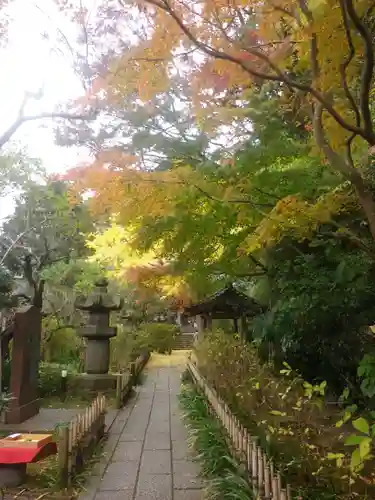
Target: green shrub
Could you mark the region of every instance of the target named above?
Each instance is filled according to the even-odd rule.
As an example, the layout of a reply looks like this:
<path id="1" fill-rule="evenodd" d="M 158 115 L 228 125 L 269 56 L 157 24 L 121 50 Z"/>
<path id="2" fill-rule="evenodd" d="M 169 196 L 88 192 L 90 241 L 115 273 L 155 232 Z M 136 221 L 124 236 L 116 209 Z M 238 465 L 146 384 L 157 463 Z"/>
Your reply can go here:
<path id="1" fill-rule="evenodd" d="M 175 325 L 164 323 L 144 323 L 141 327 L 137 335 L 140 349 L 148 348 L 149 350 L 158 352 L 159 353 L 169 353 L 173 350 L 175 338 L 178 331 L 177 325 Z"/>
<path id="2" fill-rule="evenodd" d="M 301 498 L 328 499 L 352 499 L 350 491 L 355 491 L 359 498 L 375 498 L 373 489 L 358 478 L 352 485 L 348 482 L 349 457 L 347 453 L 343 466 L 339 468 L 328 458 L 333 455 L 352 451 L 342 444 L 352 431 L 351 427 L 336 427 L 335 423 L 342 419 L 343 413 L 339 405 L 333 404 L 325 405 L 323 396 L 315 397 L 316 388 L 306 382 L 287 365 L 283 367 L 283 377 L 272 365 L 261 363 L 254 345 L 244 344 L 230 335 L 215 331 L 198 342 L 195 353 L 200 370 L 230 407 L 232 411 L 253 436 L 257 436 L 262 446 L 281 472 L 296 489 Z M 324 394 L 325 384 L 317 387 Z"/>
<path id="3" fill-rule="evenodd" d="M 67 365 L 56 363 L 41 362 L 39 366 L 39 373 L 38 388 L 39 396 L 42 397 L 58 396 L 61 392 L 61 372 L 64 368 L 68 370 L 68 377 L 70 373 L 76 373 L 75 365 Z"/>
<path id="4" fill-rule="evenodd" d="M 78 368 L 81 362 L 81 354 L 83 351 L 83 339 L 77 335 L 76 331 L 72 328 L 60 328 L 55 318 L 53 317 L 48 317 L 43 320 L 43 327 L 41 348 L 43 360 L 50 363 L 73 364 Z"/>
<path id="5" fill-rule="evenodd" d="M 125 371 L 128 367 L 130 362 L 134 360 L 138 355 L 139 349 L 135 331 L 131 328 L 123 325 L 118 325 L 118 328 L 116 337 L 112 338 L 110 342 L 110 368 L 112 372 L 116 372 Z"/>
<path id="6" fill-rule="evenodd" d="M 374 262 L 363 253 L 342 248 L 340 243 L 329 243 L 323 239 L 317 239 L 303 250 L 307 253 L 299 254 L 292 259 L 286 258 L 281 249 L 274 251 L 274 262 L 271 266 L 269 283 L 272 290 L 270 298 L 270 309 L 261 317 L 252 322 L 253 337 L 258 343 L 263 359 L 268 360 L 270 356 L 274 362 L 286 361 L 301 373 L 304 379 L 314 383 L 324 381 L 338 397 L 347 386 L 359 392 L 357 373 L 358 365 L 365 354 L 375 350 L 375 337 L 367 333 L 365 327 L 372 324 L 375 316 L 374 285 Z"/>
<path id="7" fill-rule="evenodd" d="M 366 397 L 370 398 L 374 398 L 375 394 L 375 357 L 374 353 L 364 355 L 359 365 L 357 372 L 358 376 L 361 380 L 361 388 L 362 392 Z"/>

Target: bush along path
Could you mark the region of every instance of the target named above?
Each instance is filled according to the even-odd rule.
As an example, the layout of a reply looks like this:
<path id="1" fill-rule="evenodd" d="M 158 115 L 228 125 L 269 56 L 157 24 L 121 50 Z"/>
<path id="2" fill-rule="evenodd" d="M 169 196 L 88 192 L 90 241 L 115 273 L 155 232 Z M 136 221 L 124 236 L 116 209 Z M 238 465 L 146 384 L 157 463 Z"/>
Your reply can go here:
<path id="1" fill-rule="evenodd" d="M 203 483 L 199 476 L 199 466 L 191 458 L 187 443 L 188 431 L 181 418 L 178 397 L 180 390 L 181 373 L 185 363 L 181 366 L 158 366 L 152 359 L 158 356 L 153 356 L 145 372 L 143 384 L 137 387 L 136 396 L 119 413 L 110 431 L 103 458 L 92 473 L 85 490 L 79 495 L 79 500 L 198 500 L 204 499 L 202 492 Z M 164 358 L 173 358 L 173 354 Z"/>
<path id="2" fill-rule="evenodd" d="M 188 383 L 183 386 L 179 397 L 181 407 L 184 412 L 184 419 L 189 429 L 189 443 L 196 451 L 198 460 L 201 466 L 201 473 L 205 478 L 207 482 L 203 498 L 207 500 L 221 499 L 244 500 L 254 498 L 252 489 L 246 478 L 245 472 L 241 468 L 238 462 L 232 458 L 227 443 L 224 429 L 218 420 L 210 414 L 207 400 L 192 384 Z"/>

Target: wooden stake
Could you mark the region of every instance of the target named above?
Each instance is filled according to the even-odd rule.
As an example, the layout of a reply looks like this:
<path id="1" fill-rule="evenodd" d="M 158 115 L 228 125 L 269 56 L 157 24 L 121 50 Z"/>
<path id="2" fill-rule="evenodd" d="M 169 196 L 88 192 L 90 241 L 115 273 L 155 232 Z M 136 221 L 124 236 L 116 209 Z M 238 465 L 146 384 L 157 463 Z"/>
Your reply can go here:
<path id="1" fill-rule="evenodd" d="M 120 409 L 122 401 L 121 402 L 122 397 L 121 382 L 121 375 L 117 375 L 116 380 L 116 409 Z"/>
<path id="2" fill-rule="evenodd" d="M 264 491 L 264 470 L 263 455 L 262 450 L 258 447 L 257 446 L 258 464 L 258 489 L 260 496 L 262 496 Z"/>
<path id="3" fill-rule="evenodd" d="M 265 465 L 264 472 L 264 491 L 265 499 L 268 500 L 271 498 L 271 484 L 270 469 L 268 465 Z"/>
<path id="4" fill-rule="evenodd" d="M 291 487 L 288 483 L 286 488 L 287 490 L 287 496 L 288 500 L 292 500 L 292 494 Z"/>
<path id="5" fill-rule="evenodd" d="M 69 428 L 66 426 L 59 428 L 58 445 L 58 458 L 59 470 L 60 482 L 62 487 L 67 487 L 69 484 L 69 472 L 68 468 L 69 456 Z"/>
<path id="6" fill-rule="evenodd" d="M 277 478 L 273 476 L 272 479 L 272 500 L 281 500 L 279 499 L 278 488 L 278 483 Z"/>

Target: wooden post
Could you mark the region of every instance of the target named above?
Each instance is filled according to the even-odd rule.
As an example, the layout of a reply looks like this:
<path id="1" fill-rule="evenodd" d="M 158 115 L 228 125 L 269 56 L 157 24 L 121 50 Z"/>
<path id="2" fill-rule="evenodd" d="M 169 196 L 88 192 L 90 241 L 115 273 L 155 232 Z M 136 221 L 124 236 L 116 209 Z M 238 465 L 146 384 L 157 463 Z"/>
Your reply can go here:
<path id="1" fill-rule="evenodd" d="M 272 478 L 272 500 L 281 500 L 279 499 L 278 488 L 278 482 L 276 477 L 274 475 Z"/>
<path id="2" fill-rule="evenodd" d="M 279 500 L 281 500 L 281 488 L 282 486 L 281 477 L 280 473 L 277 474 L 277 478 L 278 490 Z"/>
<path id="3" fill-rule="evenodd" d="M 58 459 L 59 469 L 60 483 L 62 487 L 68 487 L 70 482 L 69 459 L 69 428 L 66 426 L 59 428 L 58 445 Z"/>
<path id="4" fill-rule="evenodd" d="M 254 491 L 257 495 L 258 479 L 258 446 L 254 442 L 252 449 L 252 482 Z"/>
<path id="5" fill-rule="evenodd" d="M 136 385 L 137 380 L 136 367 L 134 362 L 131 362 L 130 365 L 131 383 L 132 386 Z"/>
<path id="6" fill-rule="evenodd" d="M 252 451 L 253 443 L 251 437 L 252 436 L 248 436 L 247 453 L 247 469 L 250 475 L 252 475 Z"/>
<path id="7" fill-rule="evenodd" d="M 288 483 L 286 488 L 287 492 L 287 498 L 288 500 L 292 500 L 292 492 L 291 487 Z"/>
<path id="8" fill-rule="evenodd" d="M 122 406 L 122 383 L 121 374 L 118 374 L 116 378 L 116 399 L 115 406 L 116 404 L 116 409 L 120 409 Z"/>
<path id="9" fill-rule="evenodd" d="M 271 496 L 271 484 L 270 469 L 268 465 L 266 465 L 264 471 L 264 492 L 265 498 L 266 500 L 270 500 Z"/>
<path id="10" fill-rule="evenodd" d="M 264 470 L 263 457 L 263 453 L 260 447 L 257 447 L 258 451 L 258 490 L 260 497 L 262 497 L 264 492 Z"/>

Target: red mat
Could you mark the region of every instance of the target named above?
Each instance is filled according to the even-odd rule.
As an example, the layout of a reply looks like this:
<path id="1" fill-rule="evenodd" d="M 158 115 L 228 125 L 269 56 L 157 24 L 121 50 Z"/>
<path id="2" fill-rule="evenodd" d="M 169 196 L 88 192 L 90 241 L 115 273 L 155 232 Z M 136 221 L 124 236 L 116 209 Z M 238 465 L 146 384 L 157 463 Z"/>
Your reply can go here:
<path id="1" fill-rule="evenodd" d="M 28 463 L 37 462 L 48 457 L 49 456 L 57 453 L 57 447 L 55 442 L 51 442 L 44 445 L 39 448 L 24 448 L 18 447 L 16 448 L 0 447 L 0 464 L 11 464 Z"/>

